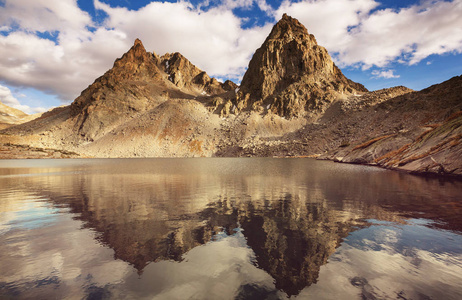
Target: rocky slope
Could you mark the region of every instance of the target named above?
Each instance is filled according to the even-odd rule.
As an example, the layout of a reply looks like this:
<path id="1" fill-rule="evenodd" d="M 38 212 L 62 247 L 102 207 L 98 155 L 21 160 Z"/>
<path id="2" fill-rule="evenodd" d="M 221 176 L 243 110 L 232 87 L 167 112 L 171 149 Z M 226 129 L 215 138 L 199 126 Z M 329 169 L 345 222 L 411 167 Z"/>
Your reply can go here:
<path id="1" fill-rule="evenodd" d="M 344 144 L 331 150 L 326 157 L 344 162 L 379 165 L 384 167 L 420 173 L 457 174 L 462 174 L 462 148 L 460 144 L 462 136 L 462 76 L 458 76 L 440 84 L 435 85 L 418 92 L 410 92 L 366 108 L 338 119 L 332 127 L 336 130 L 355 124 L 359 125 L 354 130 L 352 136 L 343 134 Z"/>
<path id="2" fill-rule="evenodd" d="M 345 162 L 371 164 L 411 171 L 462 175 L 460 148 L 462 97 L 462 80 L 460 76 L 418 92 L 402 87 L 397 87 L 369 92 L 361 85 L 346 78 L 333 62 L 326 49 L 318 45 L 315 39 L 298 20 L 284 15 L 254 55 L 239 87 L 230 81 L 220 83 L 195 66 L 179 53 L 160 55 L 146 51 L 140 40 L 136 40 L 132 48 L 115 62 L 114 66 L 81 93 L 70 106 L 53 109 L 35 120 L 0 130 L 0 144 L 9 147 L 4 153 L 12 153 L 10 149 L 55 149 L 58 156 L 62 153 L 76 153 L 83 156 L 98 157 L 154 157 L 233 156 L 313 156 Z"/>

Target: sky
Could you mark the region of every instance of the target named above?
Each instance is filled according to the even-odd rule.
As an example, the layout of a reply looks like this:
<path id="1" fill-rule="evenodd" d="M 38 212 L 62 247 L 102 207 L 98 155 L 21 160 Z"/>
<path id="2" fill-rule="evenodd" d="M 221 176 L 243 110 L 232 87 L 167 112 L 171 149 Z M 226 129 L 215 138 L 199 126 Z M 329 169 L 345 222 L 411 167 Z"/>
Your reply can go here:
<path id="1" fill-rule="evenodd" d="M 375 90 L 400 85 L 419 90 L 462 74 L 462 0 L 445 1 L 441 0 L 287 0 L 283 1 L 263 0 L 200 0 L 196 1 L 108 0 L 0 0 L 0 102 L 30 114 L 71 103 L 83 90 L 112 66 L 115 59 L 122 56 L 133 45 L 135 38 L 140 38 L 146 49 L 160 55 L 179 51 L 194 64 L 212 76 L 222 80 L 230 79 L 239 83 L 255 50 L 260 47 L 274 25 L 285 13 L 298 19 L 317 40 L 318 44 L 325 47 L 347 77 L 363 84 L 370 90 Z"/>

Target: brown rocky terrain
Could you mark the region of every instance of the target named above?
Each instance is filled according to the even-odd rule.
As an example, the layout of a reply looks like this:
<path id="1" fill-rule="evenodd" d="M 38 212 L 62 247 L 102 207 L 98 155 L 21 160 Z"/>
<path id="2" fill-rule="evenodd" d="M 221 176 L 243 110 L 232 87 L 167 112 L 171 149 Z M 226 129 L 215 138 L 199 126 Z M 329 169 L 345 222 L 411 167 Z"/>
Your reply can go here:
<path id="1" fill-rule="evenodd" d="M 0 130 L 0 142 L 6 154 L 24 150 L 24 157 L 32 149 L 53 149 L 57 153 L 74 153 L 81 156 L 104 157 L 281 156 L 311 156 L 351 163 L 370 164 L 416 172 L 462 175 L 460 142 L 462 101 L 462 76 L 457 77 L 420 91 L 413 91 L 403 86 L 368 92 L 362 85 L 347 79 L 333 62 L 326 49 L 318 45 L 316 40 L 298 20 L 284 15 L 252 58 L 240 86 L 228 81 L 222 83 L 210 77 L 179 53 L 160 55 L 146 51 L 141 41 L 137 39 L 132 48 L 114 63 L 113 67 L 81 93 L 70 106 L 60 107 L 45 113 L 35 120 Z"/>

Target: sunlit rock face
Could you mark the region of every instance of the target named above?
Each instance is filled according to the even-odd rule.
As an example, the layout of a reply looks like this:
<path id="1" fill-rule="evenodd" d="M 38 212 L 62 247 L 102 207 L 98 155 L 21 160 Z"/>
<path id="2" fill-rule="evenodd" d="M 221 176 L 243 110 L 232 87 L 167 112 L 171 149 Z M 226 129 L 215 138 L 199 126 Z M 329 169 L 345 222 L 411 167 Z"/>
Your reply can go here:
<path id="1" fill-rule="evenodd" d="M 273 28 L 270 34 L 262 45 L 255 53 L 243 78 L 237 98 L 238 107 L 242 109 L 248 107 L 254 109 L 269 110 L 281 116 L 290 117 L 303 115 L 307 112 L 314 113 L 320 113 L 324 111 L 328 104 L 345 94 L 368 92 L 363 86 L 346 78 L 333 62 L 326 49 L 318 45 L 314 36 L 308 33 L 307 29 L 297 20 L 285 14 L 282 18 Z"/>
<path id="2" fill-rule="evenodd" d="M 82 93 L 71 105 L 71 114 L 75 120 L 74 130 L 88 141 L 92 141 L 103 136 L 115 128 L 141 113 L 145 112 L 172 98 L 178 98 L 191 99 L 198 95 L 203 95 L 224 93 L 227 86 L 210 77 L 204 72 L 195 66 L 179 53 L 167 54 L 161 57 L 154 53 L 147 52 L 140 40 L 136 39 L 134 44 L 128 52 L 114 62 L 114 66 L 87 88 Z"/>
<path id="3" fill-rule="evenodd" d="M 27 117 L 27 114 L 19 110 L 13 108 L 6 105 L 0 101 L 0 130 L 6 128 L 7 128 L 15 124 L 21 123 L 21 120 L 26 117 Z"/>

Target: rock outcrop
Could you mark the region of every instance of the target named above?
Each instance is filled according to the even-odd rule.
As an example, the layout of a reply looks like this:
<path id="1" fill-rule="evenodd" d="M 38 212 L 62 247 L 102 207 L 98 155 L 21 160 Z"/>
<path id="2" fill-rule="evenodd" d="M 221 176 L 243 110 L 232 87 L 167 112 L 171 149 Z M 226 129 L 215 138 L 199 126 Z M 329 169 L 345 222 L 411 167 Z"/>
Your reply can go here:
<path id="1" fill-rule="evenodd" d="M 85 90 L 71 105 L 72 117 L 76 118 L 75 124 L 77 132 L 88 141 L 92 141 L 103 136 L 118 126 L 139 114 L 147 111 L 172 98 L 191 99 L 199 95 L 226 93 L 224 84 L 218 82 L 215 78 L 211 78 L 204 72 L 195 66 L 179 53 L 167 54 L 161 57 L 146 51 L 141 41 L 137 39 L 131 49 L 120 58 L 115 61 L 114 66 Z"/>
<path id="2" fill-rule="evenodd" d="M 323 112 L 329 104 L 344 95 L 367 92 L 366 88 L 360 84 L 353 82 L 345 77 L 340 70 L 333 62 L 326 49 L 318 45 L 314 36 L 308 33 L 307 29 L 297 20 L 284 14 L 282 18 L 273 28 L 270 34 L 260 48 L 256 51 L 249 64 L 248 69 L 243 78 L 241 86 L 237 96 L 237 105 L 241 110 L 249 107 L 253 109 L 268 110 L 281 116 L 294 117 L 307 113 L 312 114 L 318 114 Z"/>
<path id="3" fill-rule="evenodd" d="M 60 137 L 69 143 L 76 145 L 96 141 L 127 122 L 137 118 L 167 101 L 174 99 L 191 100 L 200 97 L 223 94 L 234 88 L 235 84 L 231 82 L 220 83 L 214 78 L 209 77 L 206 73 L 195 66 L 179 53 L 165 55 L 161 57 L 154 53 L 147 52 L 140 40 L 136 39 L 135 43 L 128 52 L 114 62 L 113 67 L 95 81 L 80 94 L 65 112 L 60 112 L 60 117 L 58 121 L 50 122 L 50 114 L 32 126 L 18 127 L 12 131 L 19 132 L 39 133 L 44 131 L 57 133 L 61 132 Z M 55 111 L 52 115 L 56 115 Z"/>

